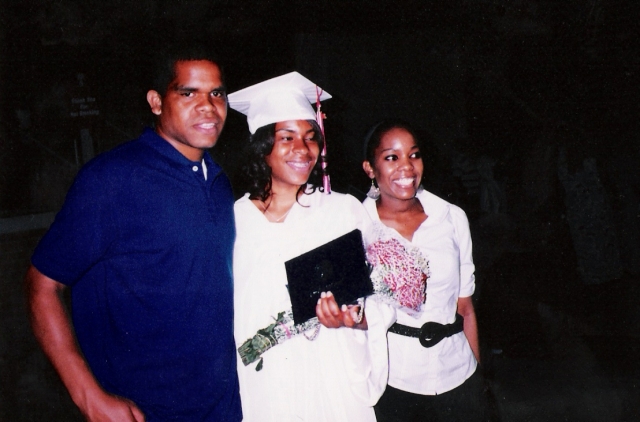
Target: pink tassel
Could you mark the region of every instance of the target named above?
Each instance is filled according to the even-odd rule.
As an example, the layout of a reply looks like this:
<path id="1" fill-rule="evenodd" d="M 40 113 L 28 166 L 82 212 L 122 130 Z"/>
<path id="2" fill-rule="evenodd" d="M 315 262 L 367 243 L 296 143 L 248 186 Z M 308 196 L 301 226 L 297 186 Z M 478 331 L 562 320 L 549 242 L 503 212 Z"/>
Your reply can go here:
<path id="1" fill-rule="evenodd" d="M 327 146 L 326 136 L 323 148 L 320 156 L 322 172 L 323 186 L 325 195 L 331 193 L 330 177 L 327 170 Z M 321 130 L 323 138 L 325 134 L 323 120 L 327 117 L 321 112 L 321 108 L 320 97 L 323 91 L 318 87 L 316 86 L 316 120 Z"/>

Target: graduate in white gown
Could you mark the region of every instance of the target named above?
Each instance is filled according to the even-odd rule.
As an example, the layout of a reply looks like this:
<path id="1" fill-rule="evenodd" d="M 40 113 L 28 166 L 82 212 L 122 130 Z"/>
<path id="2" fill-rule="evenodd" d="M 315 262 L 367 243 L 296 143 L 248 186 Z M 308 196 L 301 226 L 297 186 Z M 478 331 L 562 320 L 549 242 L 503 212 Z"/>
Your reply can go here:
<path id="1" fill-rule="evenodd" d="M 251 182 L 249 190 L 235 205 L 237 235 L 234 252 L 235 339 L 239 349 L 260 330 L 270 326 L 282 312 L 291 309 L 284 262 L 358 228 L 364 232 L 370 221 L 361 204 L 351 195 L 321 192 L 320 152 L 323 148 L 324 138 L 311 103 L 331 96 L 318 93 L 316 85 L 294 71 L 229 95 L 230 107 L 247 115 L 251 136 L 243 172 Z M 359 322 L 359 305 L 343 309 L 341 324 L 349 327 L 329 328 L 319 324 L 297 334 L 281 322 L 275 324 L 288 338 L 267 350 L 255 361 L 246 365 L 238 358 L 238 369 L 244 420 L 265 422 L 309 421 L 325 422 L 348 421 L 375 421 L 373 406 L 384 391 L 388 374 L 386 331 L 394 318 L 389 308 L 366 301 L 366 319 Z M 325 305 L 334 299 L 323 298 Z"/>

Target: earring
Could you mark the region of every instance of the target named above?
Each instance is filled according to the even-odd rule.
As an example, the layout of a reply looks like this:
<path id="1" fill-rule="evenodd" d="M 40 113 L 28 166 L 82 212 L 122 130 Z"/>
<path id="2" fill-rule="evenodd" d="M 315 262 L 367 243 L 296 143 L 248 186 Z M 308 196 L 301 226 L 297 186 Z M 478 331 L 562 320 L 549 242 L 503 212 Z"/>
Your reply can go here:
<path id="1" fill-rule="evenodd" d="M 367 194 L 368 197 L 374 200 L 377 200 L 380 196 L 380 190 L 376 182 L 375 183 L 375 178 L 371 178 L 371 186 Z"/>

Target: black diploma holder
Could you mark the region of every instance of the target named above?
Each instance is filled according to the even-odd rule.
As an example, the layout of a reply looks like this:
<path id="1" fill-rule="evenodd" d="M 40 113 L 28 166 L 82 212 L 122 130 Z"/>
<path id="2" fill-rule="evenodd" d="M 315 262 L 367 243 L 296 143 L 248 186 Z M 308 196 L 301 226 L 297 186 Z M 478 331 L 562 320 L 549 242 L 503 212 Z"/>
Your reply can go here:
<path id="1" fill-rule="evenodd" d="M 291 300 L 294 322 L 297 326 L 316 316 L 315 308 L 321 293 L 331 291 L 338 305 L 355 303 L 358 298 L 369 296 L 373 293 L 373 286 L 369 276 L 370 272 L 366 259 L 360 230 L 356 229 L 314 249 L 285 262 L 288 282 L 288 289 Z"/>

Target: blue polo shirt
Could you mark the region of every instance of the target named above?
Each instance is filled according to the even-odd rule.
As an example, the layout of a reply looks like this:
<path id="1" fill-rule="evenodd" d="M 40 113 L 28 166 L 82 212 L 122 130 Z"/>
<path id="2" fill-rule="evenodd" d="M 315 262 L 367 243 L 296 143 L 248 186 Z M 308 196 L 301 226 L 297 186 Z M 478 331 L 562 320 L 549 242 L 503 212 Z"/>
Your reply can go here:
<path id="1" fill-rule="evenodd" d="M 62 209 L 34 252 L 32 263 L 43 274 L 71 287 L 73 323 L 80 346 L 95 376 L 107 391 L 133 400 L 144 412 L 148 421 L 240 421 L 241 414 L 232 323 L 233 311 L 232 251 L 235 234 L 232 191 L 228 178 L 208 154 L 204 154 L 208 177 L 204 179 L 202 163 L 190 161 L 152 130 L 148 129 L 139 138 L 100 155 L 83 167 L 68 194 Z"/>

